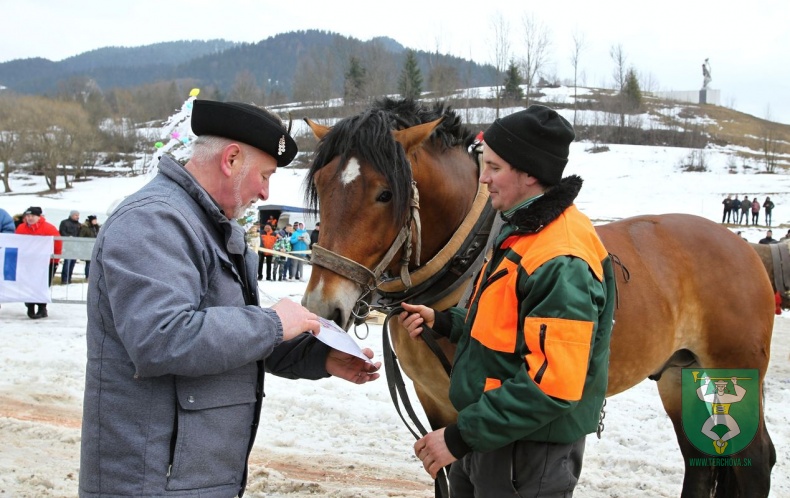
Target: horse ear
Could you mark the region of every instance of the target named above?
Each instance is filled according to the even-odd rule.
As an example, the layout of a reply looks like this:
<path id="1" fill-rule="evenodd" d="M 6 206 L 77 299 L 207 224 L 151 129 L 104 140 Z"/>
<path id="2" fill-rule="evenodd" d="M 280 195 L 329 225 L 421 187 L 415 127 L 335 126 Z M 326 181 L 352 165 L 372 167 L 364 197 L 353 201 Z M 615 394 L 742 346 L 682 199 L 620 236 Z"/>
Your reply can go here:
<path id="1" fill-rule="evenodd" d="M 315 137 L 320 141 L 331 129 L 331 127 L 321 125 L 313 121 L 308 118 L 303 118 L 304 120 L 311 129 Z"/>
<path id="2" fill-rule="evenodd" d="M 430 136 L 434 129 L 440 124 L 443 119 L 443 117 L 436 120 L 402 130 L 394 130 L 392 133 L 395 140 L 403 146 L 404 150 L 408 152 L 413 148 L 419 145 Z"/>

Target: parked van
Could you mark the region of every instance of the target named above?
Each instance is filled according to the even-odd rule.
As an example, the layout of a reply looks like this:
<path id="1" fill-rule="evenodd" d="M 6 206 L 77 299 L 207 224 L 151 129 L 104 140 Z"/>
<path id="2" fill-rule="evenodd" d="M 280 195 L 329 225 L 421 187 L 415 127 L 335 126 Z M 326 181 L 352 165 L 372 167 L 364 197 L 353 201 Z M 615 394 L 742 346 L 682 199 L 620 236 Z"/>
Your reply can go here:
<path id="1" fill-rule="evenodd" d="M 281 205 L 263 205 L 258 207 L 259 213 L 259 221 L 262 227 L 267 221 L 269 216 L 273 216 L 277 221 L 277 229 L 284 228 L 288 223 L 292 224 L 295 220 L 303 223 L 306 230 L 310 231 L 314 229 L 316 224 L 319 220 L 318 213 L 302 207 Z"/>

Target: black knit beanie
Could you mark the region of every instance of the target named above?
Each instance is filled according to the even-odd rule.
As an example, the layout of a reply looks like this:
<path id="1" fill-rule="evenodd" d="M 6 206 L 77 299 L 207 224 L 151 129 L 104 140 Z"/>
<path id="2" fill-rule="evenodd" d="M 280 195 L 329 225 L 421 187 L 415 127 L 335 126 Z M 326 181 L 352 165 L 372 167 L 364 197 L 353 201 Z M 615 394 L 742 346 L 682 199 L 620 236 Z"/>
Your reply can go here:
<path id="1" fill-rule="evenodd" d="M 484 143 L 513 167 L 534 176 L 545 186 L 551 186 L 559 183 L 568 160 L 569 146 L 575 137 L 572 125 L 555 111 L 543 105 L 532 105 L 526 109 L 496 120 L 484 133 Z"/>

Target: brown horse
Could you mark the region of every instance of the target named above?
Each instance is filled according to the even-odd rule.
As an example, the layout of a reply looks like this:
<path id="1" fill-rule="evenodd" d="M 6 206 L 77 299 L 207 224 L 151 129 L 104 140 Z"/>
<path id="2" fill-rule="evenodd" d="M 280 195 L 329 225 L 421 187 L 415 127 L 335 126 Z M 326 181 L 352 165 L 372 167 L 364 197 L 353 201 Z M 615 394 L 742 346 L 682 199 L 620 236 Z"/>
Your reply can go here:
<path id="1" fill-rule="evenodd" d="M 457 304 L 462 290 L 445 291 L 433 275 L 447 267 L 446 247 L 458 248 L 458 233 L 480 230 L 469 221 L 485 191 L 479 187 L 477 161 L 466 151 L 472 137 L 453 112 L 439 103 L 429 110 L 409 101 L 383 100 L 361 114 L 344 119 L 330 129 L 308 121 L 320 142 L 306 182 L 308 200 L 319 206 L 323 229 L 313 254 L 314 267 L 302 304 L 348 329 L 369 305 L 415 302 L 441 309 Z M 656 380 L 664 407 L 672 421 L 686 466 L 682 496 L 768 496 L 775 451 L 764 423 L 761 402 L 759 434 L 738 457 L 752 458 L 752 467 L 691 467 L 691 458 L 705 456 L 686 439 L 681 424 L 680 368 L 753 368 L 759 371 L 760 389 L 768 365 L 774 314 L 771 286 L 759 258 L 746 242 L 717 224 L 695 216 L 677 214 L 631 218 L 597 227 L 600 237 L 617 264 L 618 304 L 612 338 L 608 395 L 619 393 L 649 377 Z M 409 377 L 433 429 L 452 423 L 457 415 L 448 399 L 449 379 L 440 362 L 422 341 L 413 340 L 392 320 L 392 342 L 404 371 Z M 468 281 L 469 273 L 455 270 L 455 280 Z M 453 346 L 444 340 L 440 346 L 452 358 Z M 739 282 L 739 293 L 720 291 L 731 288 L 731 282 Z"/>

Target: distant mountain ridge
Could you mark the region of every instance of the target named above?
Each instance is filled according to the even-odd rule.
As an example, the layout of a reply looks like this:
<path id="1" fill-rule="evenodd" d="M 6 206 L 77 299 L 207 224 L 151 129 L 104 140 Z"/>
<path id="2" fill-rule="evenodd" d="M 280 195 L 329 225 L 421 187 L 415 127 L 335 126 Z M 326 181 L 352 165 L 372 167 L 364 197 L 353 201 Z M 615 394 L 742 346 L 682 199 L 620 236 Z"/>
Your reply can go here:
<path id="1" fill-rule="evenodd" d="M 69 71 L 88 71 L 99 68 L 108 67 L 144 67 L 150 65 L 176 65 L 185 63 L 194 58 L 212 54 L 217 54 L 241 44 L 237 42 L 231 42 L 221 39 L 216 39 L 205 41 L 197 40 L 187 41 L 165 42 L 136 47 L 106 47 L 97 49 L 67 58 L 62 61 Z"/>
<path id="2" fill-rule="evenodd" d="M 199 85 L 213 85 L 222 93 L 228 92 L 241 71 L 247 71 L 263 86 L 274 86 L 286 96 L 290 97 L 299 65 L 314 64 L 309 58 L 334 62 L 339 68 L 332 73 L 331 83 L 335 90 L 343 88 L 343 72 L 351 55 L 388 64 L 393 80 L 397 80 L 406 48 L 392 38 L 380 37 L 364 42 L 357 39 L 319 30 L 309 30 L 278 34 L 256 43 L 238 43 L 219 39 L 166 42 L 137 47 L 106 47 L 93 50 L 56 62 L 41 58 L 19 59 L 0 64 L 0 85 L 21 94 L 54 95 L 60 86 L 73 79 L 93 79 L 101 89 L 134 87 L 157 82 L 190 79 Z M 490 67 L 481 65 L 452 56 L 416 52 L 426 82 L 430 65 L 440 63 L 453 68 L 467 79 L 464 83 L 472 86 L 491 84 L 494 74 Z M 381 62 L 381 54 L 385 54 L 387 60 Z"/>

